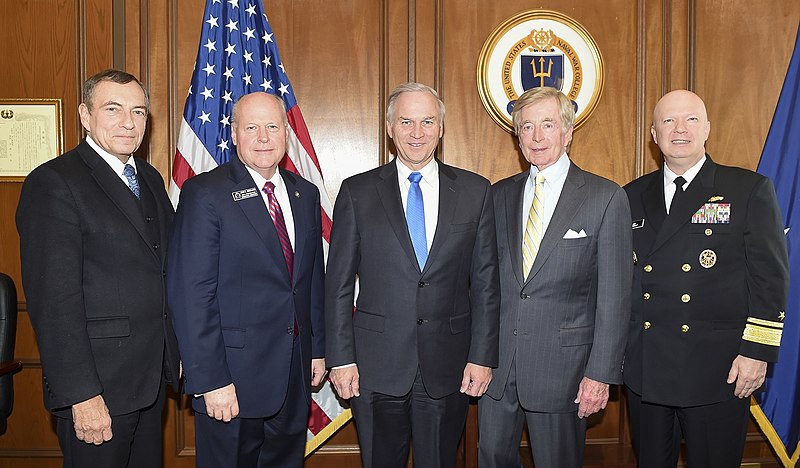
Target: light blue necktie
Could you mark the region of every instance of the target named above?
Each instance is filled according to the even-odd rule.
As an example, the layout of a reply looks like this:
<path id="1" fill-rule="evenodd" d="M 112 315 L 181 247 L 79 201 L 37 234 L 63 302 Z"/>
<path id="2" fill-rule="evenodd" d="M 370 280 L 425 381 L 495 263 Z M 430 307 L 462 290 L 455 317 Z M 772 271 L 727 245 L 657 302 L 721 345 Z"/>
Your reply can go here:
<path id="1" fill-rule="evenodd" d="M 419 183 L 423 176 L 418 172 L 412 172 L 408 178 L 411 183 L 408 193 L 406 211 L 406 218 L 409 232 L 416 255 L 420 269 L 424 268 L 428 255 L 425 225 L 425 218 L 422 192 Z"/>
<path id="2" fill-rule="evenodd" d="M 127 178 L 129 187 L 138 200 L 140 198 L 140 188 L 136 174 L 135 170 L 132 165 L 126 164 L 123 171 L 123 175 Z"/>

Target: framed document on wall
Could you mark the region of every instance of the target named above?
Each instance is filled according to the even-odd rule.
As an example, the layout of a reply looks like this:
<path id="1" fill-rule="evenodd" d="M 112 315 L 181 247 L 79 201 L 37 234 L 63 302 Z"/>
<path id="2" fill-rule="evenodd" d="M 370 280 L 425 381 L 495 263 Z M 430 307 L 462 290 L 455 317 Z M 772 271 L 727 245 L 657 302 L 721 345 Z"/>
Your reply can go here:
<path id="1" fill-rule="evenodd" d="M 13 182 L 22 181 L 37 166 L 63 153 L 62 104 L 60 99 L 14 99 L 0 98 L 0 182 Z"/>

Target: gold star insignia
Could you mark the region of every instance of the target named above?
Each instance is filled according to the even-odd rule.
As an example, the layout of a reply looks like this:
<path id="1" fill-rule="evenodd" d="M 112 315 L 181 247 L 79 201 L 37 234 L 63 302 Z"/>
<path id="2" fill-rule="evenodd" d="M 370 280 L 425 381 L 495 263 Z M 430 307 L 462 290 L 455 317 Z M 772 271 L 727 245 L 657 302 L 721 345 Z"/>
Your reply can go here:
<path id="1" fill-rule="evenodd" d="M 779 320 L 782 321 L 785 319 L 785 313 L 786 312 L 782 311 L 780 312 L 779 313 Z"/>
<path id="2" fill-rule="evenodd" d="M 716 195 L 718 196 L 713 196 L 707 201 L 709 202 L 713 202 L 725 200 L 723 196 Z"/>

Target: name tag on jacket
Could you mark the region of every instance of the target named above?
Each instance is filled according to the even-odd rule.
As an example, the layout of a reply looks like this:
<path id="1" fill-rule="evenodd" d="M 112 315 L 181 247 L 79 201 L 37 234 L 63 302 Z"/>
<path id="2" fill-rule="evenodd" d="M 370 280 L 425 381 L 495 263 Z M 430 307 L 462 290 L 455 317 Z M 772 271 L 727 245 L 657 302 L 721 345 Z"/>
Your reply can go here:
<path id="1" fill-rule="evenodd" d="M 241 200 L 257 196 L 260 194 L 256 188 L 249 188 L 231 193 L 234 201 L 241 201 Z"/>

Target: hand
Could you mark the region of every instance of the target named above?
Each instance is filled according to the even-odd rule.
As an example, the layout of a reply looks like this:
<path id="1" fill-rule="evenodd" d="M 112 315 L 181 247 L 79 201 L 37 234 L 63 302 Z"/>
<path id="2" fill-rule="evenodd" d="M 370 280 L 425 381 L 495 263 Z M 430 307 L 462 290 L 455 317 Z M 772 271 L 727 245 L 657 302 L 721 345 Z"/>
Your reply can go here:
<path id="1" fill-rule="evenodd" d="M 360 396 L 359 375 L 357 365 L 354 365 L 330 370 L 330 379 L 338 395 L 345 400 L 354 397 Z"/>
<path id="2" fill-rule="evenodd" d="M 764 383 L 767 367 L 766 362 L 739 355 L 734 360 L 728 374 L 727 383 L 730 384 L 736 382 L 734 394 L 741 399 L 749 397 Z"/>
<path id="3" fill-rule="evenodd" d="M 232 383 L 227 386 L 204 393 L 203 397 L 205 402 L 207 415 L 219 421 L 228 422 L 239 415 L 239 407 L 234 384 Z"/>
<path id="4" fill-rule="evenodd" d="M 578 417 L 581 418 L 587 417 L 605 408 L 607 404 L 609 396 L 609 384 L 597 381 L 584 376 L 579 385 L 577 396 L 573 403 L 579 403 L 578 412 Z"/>
<path id="5" fill-rule="evenodd" d="M 322 383 L 327 371 L 325 365 L 325 358 L 318 358 L 316 359 L 312 359 L 311 366 L 311 386 L 314 387 Z"/>
<path id="6" fill-rule="evenodd" d="M 79 440 L 96 445 L 100 445 L 104 442 L 110 441 L 113 435 L 111 427 L 112 421 L 102 395 L 98 395 L 82 402 L 72 405 L 72 414 L 76 436 Z"/>
<path id="7" fill-rule="evenodd" d="M 464 370 L 460 391 L 461 393 L 465 393 L 470 396 L 479 397 L 485 393 L 492 379 L 492 368 L 471 363 L 467 363 Z"/>

